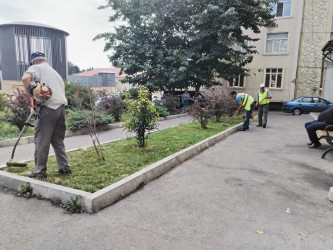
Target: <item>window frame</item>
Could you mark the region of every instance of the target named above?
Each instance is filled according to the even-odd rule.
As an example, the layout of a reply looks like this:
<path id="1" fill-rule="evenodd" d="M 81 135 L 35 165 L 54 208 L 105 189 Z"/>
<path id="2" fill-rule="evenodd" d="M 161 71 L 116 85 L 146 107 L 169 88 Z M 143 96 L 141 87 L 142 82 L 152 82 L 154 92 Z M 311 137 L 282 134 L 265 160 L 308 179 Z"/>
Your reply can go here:
<path id="1" fill-rule="evenodd" d="M 283 89 L 284 72 L 284 68 L 275 68 L 269 67 L 271 68 L 265 68 L 264 81 L 263 81 L 265 84 L 265 88 L 273 89 L 280 90 L 278 89 Z M 277 80 L 279 74 L 281 79 L 280 83 L 280 87 L 277 87 L 278 84 L 276 82 L 274 87 L 273 85 L 272 87 L 272 76 L 275 75 Z M 269 84 L 268 82 L 268 85 L 266 81 L 267 77 L 267 71 L 270 70 Z M 272 72 L 272 70 L 276 70 L 276 72 Z M 278 71 L 281 70 L 281 73 Z"/>
<path id="2" fill-rule="evenodd" d="M 234 84 L 235 81 L 233 81 L 237 79 L 236 78 L 232 78 L 228 80 L 227 80 L 229 88 L 245 88 L 245 81 L 246 77 L 242 75 L 239 75 L 237 78 L 238 85 L 237 86 L 233 84 L 231 87 L 231 80 Z M 242 83 L 243 81 L 243 86 L 240 86 L 241 78 L 243 78 Z"/>
<path id="3" fill-rule="evenodd" d="M 275 33 L 267 33 L 266 35 L 266 39 L 264 51 L 265 51 L 264 54 L 267 55 L 287 55 L 289 52 L 289 32 L 277 32 Z M 287 34 L 287 38 L 286 39 L 282 39 L 284 38 L 278 40 L 276 39 L 268 39 L 269 34 L 270 35 L 274 35 L 275 34 Z M 286 40 L 287 47 L 285 52 L 280 52 L 281 50 L 281 42 L 282 40 Z M 279 41 L 279 52 L 274 52 L 274 41 Z M 267 52 L 268 45 L 268 41 L 273 41 L 272 44 L 272 50 L 271 52 Z"/>
<path id="4" fill-rule="evenodd" d="M 273 10 L 272 9 L 271 15 L 274 15 L 276 19 L 277 18 L 290 18 L 292 15 L 292 2 L 293 4 L 292 0 L 279 0 L 279 2 L 277 3 L 273 3 L 271 6 Z M 290 8 L 289 15 L 284 15 L 285 7 L 286 3 L 287 3 L 290 2 Z M 281 16 L 277 16 L 278 10 L 278 4 L 283 4 L 282 10 L 282 14 Z"/>

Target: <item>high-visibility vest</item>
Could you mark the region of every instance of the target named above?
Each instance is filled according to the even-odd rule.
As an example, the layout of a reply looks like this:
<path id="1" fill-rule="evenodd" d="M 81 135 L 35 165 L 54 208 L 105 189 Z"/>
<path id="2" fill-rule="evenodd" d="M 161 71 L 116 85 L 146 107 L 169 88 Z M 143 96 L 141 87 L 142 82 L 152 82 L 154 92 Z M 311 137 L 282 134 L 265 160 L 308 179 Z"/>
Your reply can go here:
<path id="1" fill-rule="evenodd" d="M 270 99 L 265 99 L 263 98 L 267 97 L 268 91 L 266 88 L 265 90 L 262 94 L 260 90 L 258 91 L 259 101 L 259 105 L 261 105 L 268 104 L 270 101 Z"/>
<path id="2" fill-rule="evenodd" d="M 238 95 L 242 96 L 242 100 L 241 101 L 245 110 L 249 110 L 247 111 L 251 110 L 251 105 L 254 101 L 254 100 L 250 95 L 243 93 L 238 93 Z"/>

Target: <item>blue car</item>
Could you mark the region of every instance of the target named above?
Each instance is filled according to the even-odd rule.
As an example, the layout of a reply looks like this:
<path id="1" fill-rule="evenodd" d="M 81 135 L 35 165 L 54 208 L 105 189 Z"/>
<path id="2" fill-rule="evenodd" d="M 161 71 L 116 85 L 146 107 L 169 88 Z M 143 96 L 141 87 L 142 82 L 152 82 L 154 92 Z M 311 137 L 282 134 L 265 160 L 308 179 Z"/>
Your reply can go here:
<path id="1" fill-rule="evenodd" d="M 300 115 L 304 113 L 305 114 L 312 112 L 321 112 L 333 106 L 333 103 L 321 97 L 317 96 L 303 96 L 289 102 L 285 102 L 282 109 L 284 112 L 291 113 L 294 115 Z"/>

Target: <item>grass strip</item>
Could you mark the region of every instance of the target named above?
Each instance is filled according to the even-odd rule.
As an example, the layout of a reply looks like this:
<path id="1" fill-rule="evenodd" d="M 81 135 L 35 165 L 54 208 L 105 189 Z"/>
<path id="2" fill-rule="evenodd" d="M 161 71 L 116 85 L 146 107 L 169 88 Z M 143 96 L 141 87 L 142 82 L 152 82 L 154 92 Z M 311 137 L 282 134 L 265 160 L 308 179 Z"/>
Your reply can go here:
<path id="1" fill-rule="evenodd" d="M 48 164 L 47 177 L 44 181 L 93 193 L 118 181 L 138 171 L 151 164 L 179 151 L 197 143 L 224 130 L 241 122 L 242 118 L 235 118 L 226 126 L 221 126 L 221 123 L 208 122 L 208 129 L 201 129 L 198 122 L 192 122 L 155 132 L 149 135 L 148 146 L 144 148 L 137 148 L 135 138 L 124 139 L 118 142 L 103 145 L 103 150 L 106 161 L 99 161 L 92 146 L 86 150 L 82 149 L 78 151 L 68 153 L 68 157 L 73 171 L 72 175 L 68 176 L 59 175 L 53 172 L 58 169 L 55 156 L 49 157 Z M 32 171 L 34 167 L 34 162 L 30 161 L 27 167 L 21 168 L 12 167 L 4 169 L 4 171 L 23 175 L 28 171 Z"/>

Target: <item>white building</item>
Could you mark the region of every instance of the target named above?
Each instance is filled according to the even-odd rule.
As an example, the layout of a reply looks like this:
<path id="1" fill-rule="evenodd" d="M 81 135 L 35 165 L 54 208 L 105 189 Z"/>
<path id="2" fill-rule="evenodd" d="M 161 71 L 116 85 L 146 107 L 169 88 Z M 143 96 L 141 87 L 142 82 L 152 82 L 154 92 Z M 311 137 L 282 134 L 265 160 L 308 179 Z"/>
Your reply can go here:
<path id="1" fill-rule="evenodd" d="M 303 95 L 321 95 L 333 101 L 333 91 L 332 70 L 323 70 L 325 75 L 321 82 L 322 72 L 322 59 L 323 55 L 322 48 L 327 42 L 333 38 L 333 0 L 281 0 L 273 6 L 277 27 L 262 28 L 260 34 L 251 35 L 260 39 L 260 40 L 249 45 L 255 45 L 259 54 L 254 55 L 254 59 L 252 63 L 247 66 L 251 71 L 251 75 L 247 77 L 235 79 L 231 81 L 222 80 L 230 89 L 239 92 L 244 92 L 256 97 L 260 83 L 264 82 L 266 86 L 271 92 L 273 97 L 272 102 L 281 102 L 290 100 Z M 331 63 L 325 63 L 326 67 L 332 67 Z"/>

